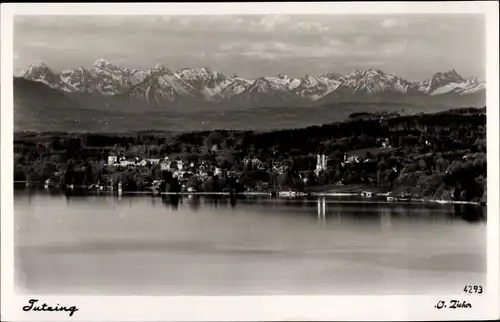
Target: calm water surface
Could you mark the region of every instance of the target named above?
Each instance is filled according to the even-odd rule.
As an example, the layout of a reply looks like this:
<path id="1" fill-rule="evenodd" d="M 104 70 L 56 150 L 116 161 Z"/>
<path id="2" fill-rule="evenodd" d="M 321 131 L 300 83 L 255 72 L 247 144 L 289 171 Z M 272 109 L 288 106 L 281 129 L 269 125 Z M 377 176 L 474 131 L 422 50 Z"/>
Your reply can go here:
<path id="1" fill-rule="evenodd" d="M 68 197 L 43 193 L 29 194 L 25 192 L 15 194 L 15 252 L 16 280 L 19 291 L 31 292 L 89 295 L 224 295 L 331 294 L 426 294 L 462 291 L 464 284 L 481 284 L 485 282 L 486 264 L 486 221 L 481 219 L 486 210 L 474 207 L 455 207 L 451 205 L 399 204 L 372 201 L 327 199 L 290 200 L 248 198 L 235 200 L 194 197 L 180 200 L 147 196 L 134 197 L 98 196 Z"/>

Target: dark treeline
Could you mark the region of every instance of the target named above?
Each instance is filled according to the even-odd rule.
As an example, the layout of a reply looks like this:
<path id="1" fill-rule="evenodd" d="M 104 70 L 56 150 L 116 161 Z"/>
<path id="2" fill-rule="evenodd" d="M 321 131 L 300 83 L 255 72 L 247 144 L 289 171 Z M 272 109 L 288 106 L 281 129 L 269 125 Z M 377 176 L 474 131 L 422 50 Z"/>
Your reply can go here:
<path id="1" fill-rule="evenodd" d="M 486 201 L 486 120 L 485 109 L 457 109 L 446 112 L 408 116 L 385 114 L 358 113 L 345 122 L 297 129 L 261 132 L 222 130 L 184 133 L 180 134 L 147 132 L 128 134 L 104 134 L 86 133 L 78 134 L 56 133 L 16 133 L 14 144 L 15 180 L 42 181 L 49 179 L 64 181 L 61 177 L 68 172 L 86 183 L 103 182 L 111 178 L 129 183 L 135 188 L 147 186 L 152 180 L 163 180 L 159 165 L 149 165 L 141 168 L 113 167 L 106 165 L 108 155 L 115 155 L 127 158 L 163 158 L 167 156 L 172 160 L 180 159 L 189 164 L 191 173 L 183 182 L 200 190 L 210 190 L 215 183 L 220 187 L 236 181 L 249 189 L 256 190 L 261 185 L 274 185 L 283 188 L 306 189 L 318 186 L 341 184 L 365 184 L 381 190 L 405 193 L 427 198 Z M 326 169 L 316 173 L 316 154 L 326 154 L 328 161 Z M 195 177 L 201 163 L 207 165 L 208 178 Z M 223 174 L 213 175 L 214 168 L 219 168 Z M 350 156 L 356 156 L 355 161 L 347 161 Z"/>

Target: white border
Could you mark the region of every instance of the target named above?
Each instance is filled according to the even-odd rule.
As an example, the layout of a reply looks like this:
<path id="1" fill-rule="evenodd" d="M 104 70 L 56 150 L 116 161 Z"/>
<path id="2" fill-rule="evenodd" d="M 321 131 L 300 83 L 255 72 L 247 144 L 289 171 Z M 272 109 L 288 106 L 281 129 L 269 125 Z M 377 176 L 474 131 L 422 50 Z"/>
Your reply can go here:
<path id="1" fill-rule="evenodd" d="M 1 198 L 1 320 L 16 321 L 58 321 L 67 320 L 68 316 L 59 312 L 25 312 L 21 310 L 30 297 L 13 295 L 13 192 L 12 181 L 13 95 L 12 91 L 13 59 L 13 16 L 17 14 L 44 15 L 116 15 L 247 14 L 376 14 L 435 13 L 448 14 L 479 13 L 486 15 L 487 33 L 487 127 L 488 149 L 488 260 L 487 293 L 479 297 L 461 296 L 458 289 L 455 297 L 445 296 L 276 296 L 254 297 L 77 297 L 44 296 L 38 298 L 49 303 L 62 302 L 78 306 L 79 310 L 71 319 L 77 321 L 131 321 L 154 320 L 198 321 L 221 320 L 264 320 L 268 321 L 287 320 L 463 320 L 494 319 L 500 318 L 499 305 L 499 199 L 499 175 L 499 119 L 498 6 L 498 2 L 406 2 L 285 3 L 238 3 L 152 4 L 148 3 L 68 4 L 49 4 L 37 3 L 15 4 L 2 4 L 1 9 L 1 131 Z M 473 303 L 473 309 L 437 310 L 433 307 L 439 300 L 448 300 L 456 297 L 466 299 Z"/>

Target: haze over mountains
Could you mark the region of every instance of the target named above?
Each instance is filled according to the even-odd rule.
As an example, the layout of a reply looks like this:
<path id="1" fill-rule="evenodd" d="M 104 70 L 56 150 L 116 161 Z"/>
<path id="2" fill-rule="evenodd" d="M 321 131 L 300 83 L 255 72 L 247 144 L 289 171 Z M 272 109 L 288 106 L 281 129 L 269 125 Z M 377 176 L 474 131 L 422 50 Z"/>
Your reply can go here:
<path id="1" fill-rule="evenodd" d="M 485 105 L 485 83 L 474 77 L 464 78 L 454 70 L 436 73 L 427 79 L 418 81 L 408 80 L 393 74 L 389 74 L 377 69 L 359 69 L 345 75 L 327 71 L 322 75 L 317 76 L 291 77 L 284 74 L 247 79 L 233 75 L 229 76 L 207 68 L 189 68 L 173 71 L 162 65 L 143 70 L 133 70 L 123 68 L 103 59 L 98 59 L 91 68 L 77 68 L 56 73 L 43 63 L 32 64 L 23 71 L 22 76 L 14 80 L 15 113 L 26 116 L 43 113 L 44 107 L 58 114 L 71 114 L 71 119 L 78 109 L 78 117 L 91 111 L 105 113 L 123 113 L 164 112 L 171 116 L 175 114 L 217 112 L 248 114 L 250 110 L 274 108 L 266 114 L 277 113 L 281 114 L 306 113 L 322 110 L 322 119 L 327 114 L 339 114 L 342 107 L 350 106 L 349 110 L 370 112 L 370 109 L 383 109 L 396 106 L 400 109 L 412 107 L 416 110 L 432 112 L 443 108 L 464 107 L 481 107 Z M 74 123 L 80 123 L 79 119 L 75 116 Z"/>

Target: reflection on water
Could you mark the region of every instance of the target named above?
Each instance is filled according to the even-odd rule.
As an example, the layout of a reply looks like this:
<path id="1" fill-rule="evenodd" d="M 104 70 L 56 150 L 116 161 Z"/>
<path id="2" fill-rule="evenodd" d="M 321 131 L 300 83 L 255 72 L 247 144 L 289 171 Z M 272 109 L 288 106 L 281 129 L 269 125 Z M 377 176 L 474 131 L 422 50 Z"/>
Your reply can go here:
<path id="1" fill-rule="evenodd" d="M 167 195 L 163 196 L 59 195 L 19 193 L 15 197 L 15 213 L 16 277 L 21 288 L 39 292 L 140 295 L 213 294 L 336 294 L 390 293 L 409 294 L 450 291 L 461 291 L 465 279 L 474 284 L 482 283 L 485 275 L 486 243 L 486 208 L 467 205 L 450 205 L 415 203 L 390 203 L 373 200 L 323 198 L 277 199 L 258 197 L 185 196 Z"/>
<path id="2" fill-rule="evenodd" d="M 130 207 L 149 199 L 153 208 L 159 202 L 174 211 L 179 210 L 179 205 L 186 205 L 191 211 L 196 212 L 208 207 L 217 208 L 229 208 L 247 207 L 251 205 L 259 205 L 275 209 L 280 207 L 291 207 L 310 217 L 315 207 L 315 215 L 319 223 L 334 222 L 340 223 L 347 222 L 373 224 L 378 224 L 390 228 L 392 220 L 405 218 L 409 221 L 451 222 L 457 220 L 472 224 L 482 223 L 486 221 L 486 208 L 469 204 L 433 204 L 416 202 L 410 203 L 389 203 L 384 201 L 362 200 L 354 198 L 341 198 L 325 197 L 293 199 L 275 199 L 259 196 L 233 196 L 227 197 L 215 195 L 211 196 L 189 195 L 185 196 L 175 195 L 162 195 L 161 197 L 149 195 L 102 195 L 98 196 L 75 192 L 69 192 L 64 194 L 67 205 L 84 203 L 88 201 L 95 202 L 97 197 L 104 200 L 114 200 L 114 203 L 120 203 L 127 202 Z M 17 196 L 29 204 L 33 196 L 36 198 L 41 196 L 40 192 L 26 191 L 17 192 Z M 57 198 L 62 197 L 60 192 L 49 191 L 48 195 Z"/>
<path id="3" fill-rule="evenodd" d="M 201 203 L 203 199 L 203 206 L 216 208 L 230 206 L 235 209 L 238 199 L 244 204 L 261 202 L 272 205 L 277 203 L 307 210 L 310 214 L 311 204 L 316 203 L 317 207 L 316 211 L 318 222 L 323 223 L 329 221 L 342 223 L 346 220 L 352 220 L 358 223 L 377 223 L 390 228 L 392 218 L 399 217 L 413 217 L 412 220 L 416 220 L 415 215 L 419 213 L 424 214 L 424 218 L 419 215 L 418 220 L 428 219 L 433 222 L 440 221 L 449 221 L 455 219 L 459 219 L 472 224 L 486 221 L 486 208 L 468 204 L 443 205 L 439 204 L 411 203 L 395 203 L 358 201 L 329 198 L 325 197 L 297 199 L 269 199 L 265 197 L 248 197 L 242 196 L 238 197 L 207 196 L 191 195 L 182 197 L 178 195 L 165 195 L 161 198 L 163 204 L 176 211 L 185 198 L 189 207 L 192 211 L 198 211 L 201 207 Z M 153 204 L 156 199 L 152 197 Z"/>
<path id="4" fill-rule="evenodd" d="M 453 213 L 456 218 L 460 218 L 469 223 L 477 223 L 482 222 L 486 220 L 485 212 L 482 208 L 471 205 L 460 205 L 458 204 L 453 207 L 454 212 Z"/>
<path id="5" fill-rule="evenodd" d="M 272 199 L 260 196 L 233 196 L 227 197 L 215 195 L 211 196 L 189 195 L 185 196 L 175 195 L 162 195 L 161 197 L 149 195 L 113 195 L 103 194 L 99 195 L 89 194 L 84 191 L 74 191 L 68 190 L 63 193 L 69 206 L 72 200 L 79 202 L 86 200 L 94 201 L 96 197 L 110 199 L 120 202 L 126 200 L 130 203 L 139 199 L 150 199 L 153 205 L 158 201 L 174 210 L 178 210 L 180 204 L 186 203 L 191 210 L 197 211 L 204 207 L 228 207 L 235 208 L 239 202 L 243 204 L 262 203 L 271 206 L 278 204 L 304 209 L 309 209 L 312 203 L 316 203 L 316 214 L 319 221 L 324 221 L 328 219 L 337 220 L 347 213 L 358 220 L 381 221 L 387 221 L 394 217 L 414 216 L 416 212 L 425 212 L 434 220 L 442 217 L 443 212 L 448 218 L 460 219 L 469 223 L 478 223 L 486 221 L 486 207 L 481 207 L 469 204 L 433 204 L 416 202 L 400 203 L 388 203 L 382 200 L 361 200 L 356 197 L 341 198 L 329 197 L 312 197 L 297 199 Z M 56 198 L 61 196 L 61 192 L 54 190 L 43 192 L 32 190 L 17 190 L 16 195 L 29 203 L 32 196 L 38 197 L 47 194 Z M 330 210 L 332 203 L 335 210 L 343 209 L 339 212 Z"/>
<path id="6" fill-rule="evenodd" d="M 181 199 L 181 197 L 177 195 L 164 195 L 160 198 L 162 199 L 162 203 L 166 205 L 170 205 L 172 209 L 173 210 L 177 210 L 179 206 Z"/>

